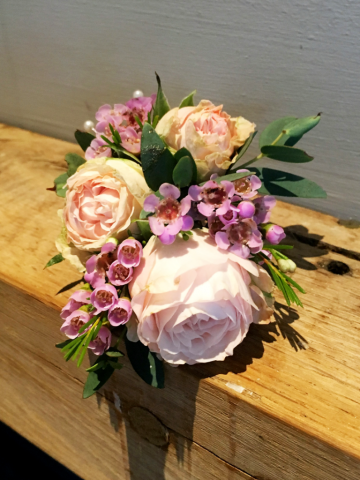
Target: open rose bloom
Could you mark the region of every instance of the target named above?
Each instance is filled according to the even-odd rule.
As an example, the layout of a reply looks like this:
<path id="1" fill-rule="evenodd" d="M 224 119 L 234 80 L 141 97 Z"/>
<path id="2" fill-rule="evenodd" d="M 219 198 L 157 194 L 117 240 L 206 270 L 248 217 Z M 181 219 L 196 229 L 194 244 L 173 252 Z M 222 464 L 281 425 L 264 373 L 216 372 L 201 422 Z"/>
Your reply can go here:
<path id="1" fill-rule="evenodd" d="M 268 155 L 271 159 L 308 162 L 310 157 L 299 149 L 292 150 L 292 145 L 319 122 L 319 116 L 297 119 L 286 117 L 274 122 L 260 137 L 261 153 L 254 158 L 244 158 L 254 137 L 255 124 L 240 116 L 233 117 L 207 99 L 193 106 L 193 92 L 176 108 L 170 108 L 158 77 L 158 95 L 144 96 L 138 90 L 128 102 L 101 106 L 96 113 L 94 135 L 76 132 L 85 157 L 66 157 L 69 167 L 68 172 L 55 179 L 55 189 L 59 196 L 65 196 L 65 206 L 60 212 L 62 230 L 56 244 L 60 254 L 52 258 L 47 267 L 66 258 L 83 273 L 83 284 L 73 293 L 61 313 L 62 322 L 61 330 L 69 339 L 59 345 L 66 360 L 79 358 L 78 367 L 90 348 L 91 358 L 96 357 L 89 370 L 89 385 L 85 386 L 86 397 L 96 392 L 94 376 L 109 378 L 112 372 L 121 369 L 119 362 L 125 351 L 136 371 L 147 383 L 161 387 L 161 360 L 173 365 L 196 364 L 222 360 L 231 355 L 244 339 L 252 323 L 268 322 L 274 310 L 273 289 L 281 291 L 287 304 L 303 305 L 295 290 L 305 293 L 291 276 L 297 267 L 285 254 L 293 247 L 282 243 L 287 235 L 281 226 L 271 223 L 271 215 L 277 201 L 272 194 L 282 192 L 308 197 L 313 190 L 316 198 L 326 193 L 312 181 L 284 182 L 284 188 L 279 184 L 287 174 L 266 168 L 255 170 L 252 163 Z M 126 338 L 126 348 L 119 347 L 122 338 Z"/>

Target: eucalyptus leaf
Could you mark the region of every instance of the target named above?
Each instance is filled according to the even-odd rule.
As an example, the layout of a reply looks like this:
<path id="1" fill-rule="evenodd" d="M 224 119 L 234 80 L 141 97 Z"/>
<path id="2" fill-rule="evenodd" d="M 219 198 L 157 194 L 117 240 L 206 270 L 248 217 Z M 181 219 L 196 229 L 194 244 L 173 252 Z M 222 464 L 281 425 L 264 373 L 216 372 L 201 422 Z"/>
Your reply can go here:
<path id="1" fill-rule="evenodd" d="M 292 197 L 309 198 L 326 198 L 327 196 L 325 191 L 318 185 L 314 182 L 297 175 L 286 172 L 268 168 L 253 168 L 253 169 L 262 182 L 262 186 L 258 192 L 262 194 L 268 194 L 278 196 Z"/>
<path id="2" fill-rule="evenodd" d="M 145 382 L 154 387 L 159 388 L 164 388 L 164 378 L 163 363 L 157 358 L 156 353 L 150 352 L 149 348 L 140 342 L 132 342 L 125 337 L 125 343 L 129 359 L 135 371 Z"/>
<path id="3" fill-rule="evenodd" d="M 194 103 L 193 98 L 196 93 L 196 90 L 194 90 L 187 96 L 182 100 L 179 106 L 179 109 L 184 108 L 182 107 L 194 106 Z"/>
<path id="4" fill-rule="evenodd" d="M 68 164 L 68 169 L 67 174 L 70 178 L 77 171 L 78 167 L 86 162 L 86 160 L 77 154 L 75 153 L 69 153 L 65 155 L 65 159 Z"/>
<path id="5" fill-rule="evenodd" d="M 64 198 L 66 196 L 67 186 L 66 188 L 67 179 L 69 178 L 67 173 L 65 172 L 57 177 L 54 181 L 56 192 L 56 194 L 60 197 Z"/>
<path id="6" fill-rule="evenodd" d="M 51 258 L 47 263 L 44 268 L 44 269 L 56 264 L 57 264 L 65 260 L 65 259 L 60 252 L 58 254 Z"/>
<path id="7" fill-rule="evenodd" d="M 220 176 L 214 179 L 215 182 L 219 184 L 224 180 L 232 182 L 232 181 L 256 174 L 253 172 L 241 172 L 237 173 L 232 173 L 222 176 Z M 201 186 L 205 185 L 206 182 L 203 182 L 199 185 Z"/>
<path id="8" fill-rule="evenodd" d="M 167 99 L 162 89 L 161 81 L 159 76 L 155 71 L 156 78 L 158 85 L 158 90 L 157 95 L 154 106 L 153 115 L 154 119 L 157 115 L 159 120 L 170 110 L 170 107 Z"/>
<path id="9" fill-rule="evenodd" d="M 306 163 L 312 161 L 314 157 L 309 156 L 306 152 L 300 149 L 292 147 L 286 146 L 270 145 L 261 147 L 261 153 L 266 157 L 284 162 L 295 163 Z"/>
<path id="10" fill-rule="evenodd" d="M 197 169 L 196 164 L 192 157 L 184 156 L 179 160 L 174 169 L 173 174 L 173 181 L 176 186 L 180 188 L 188 187 L 191 183 L 196 183 L 197 173 Z"/>
<path id="11" fill-rule="evenodd" d="M 75 138 L 79 145 L 82 149 L 84 152 L 90 145 L 90 144 L 96 137 L 90 133 L 81 131 L 80 130 L 76 130 L 74 136 L 75 134 Z"/>
<path id="12" fill-rule="evenodd" d="M 145 179 L 148 185 L 153 191 L 157 191 L 162 183 L 173 183 L 172 176 L 176 161 L 173 156 L 155 130 L 150 124 L 145 123 L 143 129 L 141 140 L 141 150 L 142 166 Z"/>
<path id="13" fill-rule="evenodd" d="M 278 137 L 283 131 L 286 126 L 295 120 L 297 120 L 296 117 L 291 116 L 278 119 L 268 125 L 261 134 L 259 139 L 259 143 L 260 149 L 266 145 L 271 145 Z M 283 135 L 277 142 L 276 145 L 283 145 L 292 146 L 296 144 L 300 140 L 301 136 L 297 137 L 291 137 L 287 135 Z"/>
<path id="14" fill-rule="evenodd" d="M 104 368 L 100 368 L 95 371 L 90 371 L 87 378 L 85 385 L 84 384 L 83 397 L 84 399 L 88 398 L 98 391 L 110 378 L 114 371 L 113 367 L 107 363 Z"/>
<path id="15" fill-rule="evenodd" d="M 150 228 L 149 222 L 146 220 L 137 220 L 136 222 L 139 228 L 141 234 L 145 241 L 148 241 L 153 235 L 153 233 Z"/>
<path id="16" fill-rule="evenodd" d="M 291 137 L 300 137 L 315 127 L 319 123 L 321 116 L 320 112 L 318 115 L 314 116 L 297 119 L 293 121 L 286 125 L 284 129 L 285 134 Z"/>

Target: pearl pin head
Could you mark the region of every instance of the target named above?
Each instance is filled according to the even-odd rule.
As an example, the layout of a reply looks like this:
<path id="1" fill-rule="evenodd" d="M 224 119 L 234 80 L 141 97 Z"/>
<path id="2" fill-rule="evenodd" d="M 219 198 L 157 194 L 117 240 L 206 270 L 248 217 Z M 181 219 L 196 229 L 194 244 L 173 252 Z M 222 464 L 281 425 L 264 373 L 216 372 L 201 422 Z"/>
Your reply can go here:
<path id="1" fill-rule="evenodd" d="M 135 90 L 133 93 L 133 98 L 139 98 L 144 96 L 144 94 L 141 90 L 137 89 L 139 90 Z"/>
<path id="2" fill-rule="evenodd" d="M 92 133 L 95 126 L 93 121 L 89 120 L 88 120 L 84 122 L 83 126 L 83 130 L 88 133 Z"/>

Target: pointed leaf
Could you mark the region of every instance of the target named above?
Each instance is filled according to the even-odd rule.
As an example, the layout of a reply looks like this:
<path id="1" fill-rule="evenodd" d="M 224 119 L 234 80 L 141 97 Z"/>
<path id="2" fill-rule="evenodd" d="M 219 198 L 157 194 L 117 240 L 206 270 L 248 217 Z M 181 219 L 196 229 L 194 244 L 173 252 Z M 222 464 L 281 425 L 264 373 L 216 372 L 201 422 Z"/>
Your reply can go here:
<path id="1" fill-rule="evenodd" d="M 194 103 L 193 98 L 196 93 L 196 90 L 194 90 L 187 96 L 182 100 L 179 106 L 179 109 L 184 108 L 182 107 L 194 106 Z"/>
<path id="2" fill-rule="evenodd" d="M 85 385 L 84 384 L 83 397 L 84 399 L 88 398 L 98 391 L 109 379 L 114 372 L 114 368 L 107 363 L 106 366 L 95 371 L 90 371 L 87 378 Z"/>
<path id="3" fill-rule="evenodd" d="M 308 198 L 326 198 L 326 192 L 318 185 L 314 182 L 297 175 L 291 174 L 287 172 L 266 168 L 253 168 L 253 169 L 259 177 L 263 183 L 259 193 L 264 194 L 269 194 L 277 196 Z"/>
<path id="4" fill-rule="evenodd" d="M 95 136 L 90 133 L 81 131 L 80 130 L 76 130 L 74 136 L 75 134 L 75 138 L 79 145 L 85 153 L 86 149 L 90 146 L 91 141 L 95 139 Z"/>
<path id="5" fill-rule="evenodd" d="M 154 106 L 153 117 L 155 118 L 157 115 L 159 120 L 170 110 L 170 107 L 167 99 L 162 89 L 161 82 L 160 78 L 156 72 L 155 71 L 156 78 L 158 85 L 158 90 L 156 100 Z"/>
<path id="6" fill-rule="evenodd" d="M 145 123 L 143 129 L 141 140 L 141 150 L 142 166 L 145 179 L 149 187 L 154 191 L 158 190 L 162 183 L 173 183 L 172 175 L 176 162 L 172 154 L 167 148 L 165 144 L 150 124 Z"/>
<path id="7" fill-rule="evenodd" d="M 310 117 L 306 117 L 294 120 L 285 126 L 284 131 L 288 136 L 293 137 L 300 137 L 302 136 L 313 128 L 319 123 L 321 116 L 320 112 L 318 115 Z"/>
<path id="8" fill-rule="evenodd" d="M 62 349 L 62 348 L 67 346 L 67 345 L 73 340 L 69 339 L 65 341 L 57 344 L 54 346 L 57 348 Z"/>
<path id="9" fill-rule="evenodd" d="M 125 336 L 125 341 L 128 357 L 135 371 L 145 382 L 154 387 L 159 388 L 164 388 L 164 378 L 163 363 L 157 357 L 155 353 L 153 353 L 144 345 L 140 341 L 136 342 L 131 342 Z"/>
<path id="10" fill-rule="evenodd" d="M 44 269 L 61 262 L 65 260 L 65 259 L 60 252 L 58 254 L 51 258 L 47 263 L 44 268 Z"/>
<path id="11" fill-rule="evenodd" d="M 77 171 L 78 167 L 86 162 L 86 160 L 77 154 L 75 153 L 69 153 L 65 155 L 65 159 L 68 164 L 68 169 L 67 174 L 69 177 L 73 175 Z"/>
<path id="12" fill-rule="evenodd" d="M 188 187 L 192 182 L 196 184 L 197 173 L 197 169 L 196 164 L 192 157 L 184 156 L 179 160 L 174 169 L 173 174 L 173 178 L 174 184 L 180 188 Z M 195 179 L 195 182 L 192 181 Z"/>
<path id="13" fill-rule="evenodd" d="M 306 152 L 300 149 L 287 146 L 268 145 L 261 148 L 261 153 L 265 156 L 269 158 L 285 162 L 294 163 L 304 163 L 312 161 L 314 157 L 309 156 Z"/>
<path id="14" fill-rule="evenodd" d="M 266 145 L 271 145 L 276 139 L 284 130 L 285 126 L 296 120 L 296 117 L 291 116 L 289 117 L 284 117 L 274 121 L 267 126 L 261 134 L 259 140 L 259 144 L 260 148 Z M 283 145 L 292 146 L 296 144 L 300 140 L 301 136 L 297 137 L 291 137 L 287 135 L 283 135 L 276 145 Z"/>
<path id="15" fill-rule="evenodd" d="M 65 172 L 57 177 L 54 181 L 56 192 L 56 194 L 60 197 L 64 198 L 66 196 L 67 186 L 66 188 L 67 179 L 69 178 L 67 173 Z"/>

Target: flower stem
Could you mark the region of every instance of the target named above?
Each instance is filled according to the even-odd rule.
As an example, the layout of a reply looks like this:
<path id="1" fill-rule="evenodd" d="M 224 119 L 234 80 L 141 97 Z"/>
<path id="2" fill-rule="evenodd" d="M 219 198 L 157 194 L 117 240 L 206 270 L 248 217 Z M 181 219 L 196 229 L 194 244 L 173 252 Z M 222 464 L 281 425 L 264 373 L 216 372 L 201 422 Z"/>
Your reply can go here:
<path id="1" fill-rule="evenodd" d="M 260 153 L 258 156 L 252 159 L 239 167 L 240 168 L 245 168 L 252 164 L 263 157 L 264 157 L 264 154 Z M 276 144 L 283 136 L 284 134 L 283 130 L 278 136 L 271 144 L 272 145 L 276 145 Z"/>

